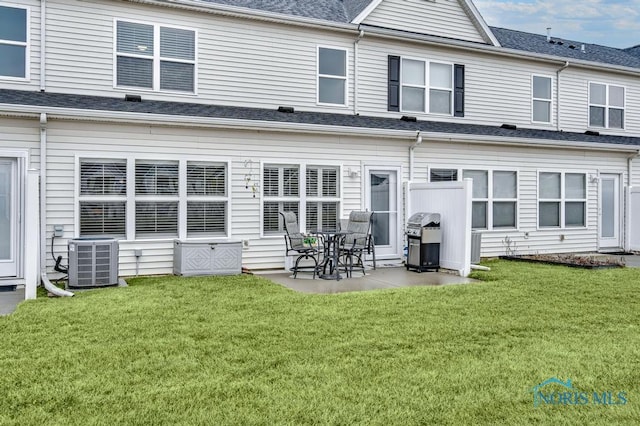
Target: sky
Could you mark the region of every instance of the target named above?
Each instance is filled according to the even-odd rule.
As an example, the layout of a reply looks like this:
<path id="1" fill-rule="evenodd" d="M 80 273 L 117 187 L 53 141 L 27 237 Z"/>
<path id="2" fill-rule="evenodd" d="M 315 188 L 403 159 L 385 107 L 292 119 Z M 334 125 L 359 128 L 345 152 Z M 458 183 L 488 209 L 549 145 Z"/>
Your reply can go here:
<path id="1" fill-rule="evenodd" d="M 488 25 L 546 35 L 546 27 L 552 27 L 551 36 L 570 40 L 621 48 L 640 45 L 640 0 L 472 0 Z"/>

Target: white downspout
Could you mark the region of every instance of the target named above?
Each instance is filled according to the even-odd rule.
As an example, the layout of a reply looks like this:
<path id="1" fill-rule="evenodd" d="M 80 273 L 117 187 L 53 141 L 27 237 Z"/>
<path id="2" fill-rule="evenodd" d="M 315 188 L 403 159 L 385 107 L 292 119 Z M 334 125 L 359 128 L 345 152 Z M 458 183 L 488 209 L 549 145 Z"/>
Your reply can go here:
<path id="1" fill-rule="evenodd" d="M 417 130 L 416 135 L 415 143 L 409 147 L 409 182 L 412 182 L 414 177 L 414 150 L 417 146 L 421 144 L 423 139 L 420 133 L 420 130 Z"/>
<path id="2" fill-rule="evenodd" d="M 40 87 L 40 91 L 43 92 L 46 90 L 46 37 L 46 0 L 41 0 L 40 23 Z"/>
<path id="3" fill-rule="evenodd" d="M 364 36 L 364 30 L 360 29 L 357 37 L 354 43 L 354 115 L 359 115 L 358 102 L 358 83 L 359 77 L 358 73 L 359 69 L 358 64 L 358 48 L 359 42 Z"/>
<path id="4" fill-rule="evenodd" d="M 61 289 L 51 283 L 46 274 L 46 225 L 47 221 L 46 208 L 46 195 L 47 173 L 47 117 L 46 113 L 41 113 L 40 116 L 40 274 L 43 285 L 47 291 L 56 296 L 65 296 L 69 297 L 74 296 L 74 293 Z"/>
<path id="5" fill-rule="evenodd" d="M 633 164 L 632 166 L 633 159 L 637 157 L 640 153 L 640 151 L 634 154 L 627 157 L 627 184 L 625 194 L 624 237 L 624 243 L 623 248 L 625 252 L 630 252 L 631 248 L 630 244 L 631 236 L 631 220 L 633 220 L 630 209 L 631 209 L 631 202 L 630 198 L 632 182 Z"/>
<path id="6" fill-rule="evenodd" d="M 560 114 L 560 73 L 564 70 L 569 67 L 569 63 L 567 60 L 564 65 L 556 71 L 556 121 L 557 131 L 561 131 Z"/>

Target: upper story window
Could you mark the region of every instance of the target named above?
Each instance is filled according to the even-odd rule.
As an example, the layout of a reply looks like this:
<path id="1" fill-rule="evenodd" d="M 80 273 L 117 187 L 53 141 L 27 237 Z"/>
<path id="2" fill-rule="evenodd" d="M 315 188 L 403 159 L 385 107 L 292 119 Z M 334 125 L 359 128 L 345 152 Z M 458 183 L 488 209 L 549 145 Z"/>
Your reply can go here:
<path id="1" fill-rule="evenodd" d="M 538 227 L 586 227 L 586 203 L 587 199 L 586 178 L 585 173 L 540 172 L 538 176 Z"/>
<path id="2" fill-rule="evenodd" d="M 318 103 L 345 106 L 347 93 L 347 50 L 334 48 L 318 47 L 318 84 L 317 89 Z"/>
<path id="3" fill-rule="evenodd" d="M 552 95 L 552 81 L 551 77 L 534 75 L 532 78 L 532 122 L 551 123 Z"/>
<path id="4" fill-rule="evenodd" d="M 460 64 L 451 64 L 434 62 L 388 55 L 388 90 L 387 107 L 388 111 L 416 112 L 451 115 L 458 117 L 464 117 L 465 88 L 465 66 Z"/>
<path id="5" fill-rule="evenodd" d="M 29 19 L 29 12 L 28 8 L 16 7 L 0 6 L 0 77 L 4 77 L 25 79 L 28 75 L 28 55 L 29 33 L 28 29 Z"/>
<path id="6" fill-rule="evenodd" d="M 401 64 L 401 110 L 411 112 L 426 112 L 440 114 L 452 115 L 453 95 L 453 65 L 403 58 Z"/>
<path id="7" fill-rule="evenodd" d="M 625 87 L 593 82 L 589 84 L 589 126 L 596 127 L 623 129 L 624 125 L 625 93 Z"/>
<path id="8" fill-rule="evenodd" d="M 192 30 L 148 24 L 123 21 L 116 21 L 116 86 L 141 88 L 157 91 L 169 91 L 195 93 L 196 69 L 196 32 Z"/>

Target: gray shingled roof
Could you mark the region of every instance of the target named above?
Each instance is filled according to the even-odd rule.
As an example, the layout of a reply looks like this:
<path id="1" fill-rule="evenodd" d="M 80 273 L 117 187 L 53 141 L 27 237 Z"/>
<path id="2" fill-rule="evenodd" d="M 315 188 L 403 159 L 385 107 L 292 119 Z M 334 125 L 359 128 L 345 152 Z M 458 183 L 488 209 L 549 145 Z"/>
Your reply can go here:
<path id="1" fill-rule="evenodd" d="M 400 119 L 325 113 L 309 112 L 282 113 L 277 110 L 189 103 L 145 100 L 141 102 L 128 102 L 121 98 L 114 98 L 94 96 L 61 94 L 0 89 L 0 104 L 68 108 L 105 111 L 199 117 L 204 117 L 316 125 L 336 126 L 337 130 L 341 127 L 394 130 L 434 132 L 495 137 L 497 141 L 501 137 L 514 138 L 524 138 L 553 141 L 599 143 L 640 146 L 640 137 L 615 136 L 605 135 L 596 136 L 579 133 L 529 129 L 520 128 L 515 130 L 494 126 L 428 121 L 407 122 Z"/>
<path id="2" fill-rule="evenodd" d="M 640 58 L 640 45 L 638 45 L 631 47 L 623 50 L 629 54 L 636 56 Z"/>
<path id="3" fill-rule="evenodd" d="M 546 36 L 507 29 L 495 27 L 489 27 L 500 43 L 502 47 L 536 53 L 557 56 L 564 59 L 574 59 L 635 68 L 640 68 L 640 52 L 637 56 L 632 54 L 627 50 L 587 43 L 562 39 L 555 37 L 551 38 L 552 42 L 548 42 Z M 586 46 L 584 52 L 580 51 L 582 45 Z"/>
<path id="4" fill-rule="evenodd" d="M 342 23 L 348 23 L 370 4 L 372 0 L 198 0 L 204 2 L 239 7 L 263 11 L 323 20 Z"/>

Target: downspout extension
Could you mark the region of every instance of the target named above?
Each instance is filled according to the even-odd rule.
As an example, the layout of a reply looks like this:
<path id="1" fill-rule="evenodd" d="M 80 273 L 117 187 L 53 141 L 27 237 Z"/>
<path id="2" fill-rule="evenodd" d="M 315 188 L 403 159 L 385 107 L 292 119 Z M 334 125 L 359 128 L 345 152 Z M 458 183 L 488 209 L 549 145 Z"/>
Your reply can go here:
<path id="1" fill-rule="evenodd" d="M 63 297 L 73 297 L 74 293 L 61 289 L 51 283 L 46 274 L 46 203 L 47 165 L 47 117 L 46 113 L 41 113 L 40 116 L 40 273 L 42 284 L 48 292 L 56 296 Z"/>
<path id="2" fill-rule="evenodd" d="M 364 36 L 364 30 L 358 27 L 359 31 L 358 35 L 354 43 L 354 115 L 359 115 L 358 102 L 358 83 L 359 77 L 358 73 L 359 69 L 358 64 L 358 46 L 360 41 Z"/>
<path id="3" fill-rule="evenodd" d="M 566 61 L 564 65 L 556 71 L 556 121 L 557 131 L 561 131 L 560 118 L 560 73 L 570 66 L 569 61 Z"/>

